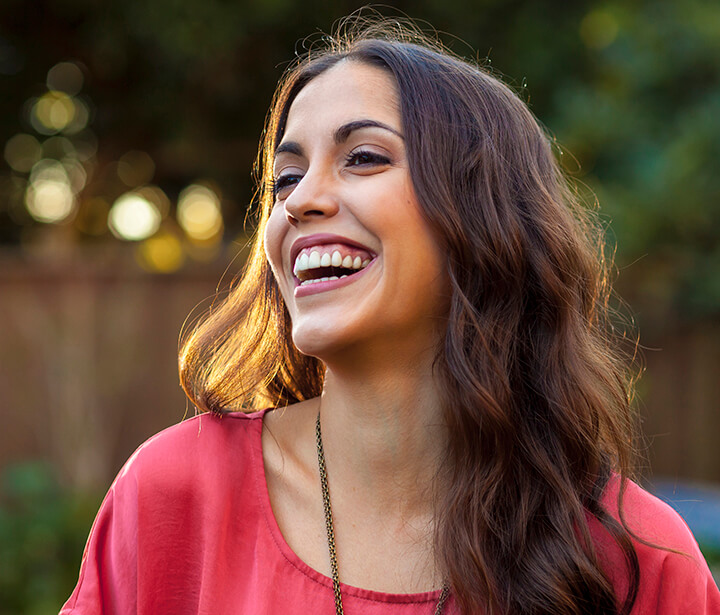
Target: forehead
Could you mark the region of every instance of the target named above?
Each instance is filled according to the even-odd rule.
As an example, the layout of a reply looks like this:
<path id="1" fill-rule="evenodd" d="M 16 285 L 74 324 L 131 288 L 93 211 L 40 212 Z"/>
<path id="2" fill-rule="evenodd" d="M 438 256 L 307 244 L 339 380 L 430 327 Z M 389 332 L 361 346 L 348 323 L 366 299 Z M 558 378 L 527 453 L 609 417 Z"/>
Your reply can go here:
<path id="1" fill-rule="evenodd" d="M 343 60 L 308 83 L 299 93 L 290 107 L 283 141 L 313 129 L 332 129 L 346 122 L 361 119 L 373 119 L 381 121 L 401 131 L 401 123 L 398 92 L 394 79 L 386 70 L 356 61 Z"/>

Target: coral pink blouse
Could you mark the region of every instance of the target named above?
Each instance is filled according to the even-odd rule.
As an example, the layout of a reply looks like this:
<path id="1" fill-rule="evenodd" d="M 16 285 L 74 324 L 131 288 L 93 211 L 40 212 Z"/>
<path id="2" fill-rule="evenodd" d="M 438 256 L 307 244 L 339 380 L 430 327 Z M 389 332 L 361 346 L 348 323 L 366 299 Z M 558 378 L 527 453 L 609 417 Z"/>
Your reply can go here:
<path id="1" fill-rule="evenodd" d="M 261 441 L 263 411 L 251 414 L 233 413 L 222 416 L 200 415 L 167 429 L 143 444 L 126 463 L 108 492 L 92 528 L 82 561 L 78 584 L 60 613 L 66 615 L 251 614 L 313 615 L 335 613 L 331 580 L 300 561 L 284 540 L 272 512 L 265 478 Z M 633 615 L 720 615 L 720 594 L 687 526 L 670 507 L 630 482 L 625 498 L 625 513 L 631 527 L 648 540 L 684 551 L 683 556 L 636 543 L 641 569 L 641 585 Z M 432 615 L 440 593 L 390 594 L 342 585 L 343 602 L 347 615 Z M 592 532 L 602 559 L 619 591 L 625 592 L 624 561 L 618 549 L 599 527 L 592 526 Z M 444 610 L 448 615 L 458 613 L 452 597 Z"/>

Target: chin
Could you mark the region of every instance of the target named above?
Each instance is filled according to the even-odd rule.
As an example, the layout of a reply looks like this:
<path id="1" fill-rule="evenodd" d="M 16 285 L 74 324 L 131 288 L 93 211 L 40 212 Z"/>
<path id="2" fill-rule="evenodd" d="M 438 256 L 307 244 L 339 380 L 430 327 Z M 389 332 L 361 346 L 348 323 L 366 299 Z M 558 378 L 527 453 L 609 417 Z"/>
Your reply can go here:
<path id="1" fill-rule="evenodd" d="M 329 346 L 333 346 L 331 339 L 328 339 L 328 332 L 321 327 L 303 326 L 298 326 L 293 323 L 292 338 L 293 342 L 297 349 L 303 354 L 321 359 L 325 349 L 326 352 Z"/>
<path id="2" fill-rule="evenodd" d="M 354 339 L 346 329 L 330 326 L 329 322 L 319 325 L 315 323 L 303 323 L 293 324 L 292 337 L 293 343 L 302 354 L 315 357 L 323 361 L 328 357 L 353 345 Z"/>

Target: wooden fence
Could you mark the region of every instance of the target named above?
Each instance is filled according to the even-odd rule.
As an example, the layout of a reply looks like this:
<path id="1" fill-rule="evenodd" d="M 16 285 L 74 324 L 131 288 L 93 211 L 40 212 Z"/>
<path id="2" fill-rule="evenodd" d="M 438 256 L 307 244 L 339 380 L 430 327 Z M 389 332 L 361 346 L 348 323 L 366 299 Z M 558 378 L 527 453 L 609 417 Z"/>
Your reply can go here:
<path id="1" fill-rule="evenodd" d="M 105 253 L 77 252 L 64 259 L 32 261 L 13 253 L 0 258 L 0 466 L 27 459 L 42 459 L 54 465 L 70 487 L 105 489 L 125 459 L 146 437 L 182 419 L 187 412 L 192 412 L 178 384 L 176 361 L 178 337 L 183 322 L 194 307 L 213 295 L 225 267 L 214 265 L 169 275 L 144 274 L 125 253 L 108 257 Z M 666 477 L 720 481 L 720 323 L 705 324 L 654 333 L 643 344 L 660 350 L 645 350 L 647 370 L 639 388 L 641 412 L 652 472 Z"/>
<path id="2" fill-rule="evenodd" d="M 0 465 L 33 458 L 49 460 L 68 484 L 78 488 L 106 486 L 131 451 L 151 434 L 181 420 L 187 411 L 192 413 L 179 386 L 177 374 L 177 348 L 180 329 L 193 308 L 212 295 L 223 271 L 212 266 L 189 273 L 158 275 L 145 273 L 125 254 L 97 262 L 93 253 L 58 263 L 25 262 L 6 258 L 0 261 L 0 408 L 4 427 L 0 432 Z"/>

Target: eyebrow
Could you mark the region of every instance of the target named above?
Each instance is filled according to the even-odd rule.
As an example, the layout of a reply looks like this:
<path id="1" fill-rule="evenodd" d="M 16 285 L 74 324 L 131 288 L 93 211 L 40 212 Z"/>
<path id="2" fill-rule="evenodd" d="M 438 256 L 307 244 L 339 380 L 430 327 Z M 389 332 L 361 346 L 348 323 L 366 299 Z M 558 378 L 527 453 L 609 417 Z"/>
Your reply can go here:
<path id="1" fill-rule="evenodd" d="M 400 132 L 388 125 L 378 121 L 369 119 L 362 119 L 349 122 L 338 127 L 334 134 L 334 140 L 337 145 L 344 143 L 349 137 L 352 132 L 360 129 L 373 127 L 382 129 L 388 131 L 402 139 L 404 139 L 403 135 Z"/>
<path id="2" fill-rule="evenodd" d="M 389 132 L 404 140 L 403 135 L 398 131 L 392 127 L 379 121 L 368 119 L 362 119 L 349 122 L 342 125 L 335 130 L 333 137 L 335 144 L 339 145 L 345 142 L 354 131 L 366 128 L 379 128 Z M 288 141 L 280 144 L 275 151 L 276 156 L 281 153 L 288 153 L 299 156 L 303 155 L 302 147 L 296 142 L 292 141 Z"/>

